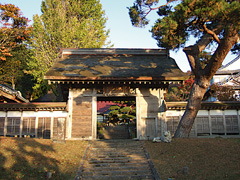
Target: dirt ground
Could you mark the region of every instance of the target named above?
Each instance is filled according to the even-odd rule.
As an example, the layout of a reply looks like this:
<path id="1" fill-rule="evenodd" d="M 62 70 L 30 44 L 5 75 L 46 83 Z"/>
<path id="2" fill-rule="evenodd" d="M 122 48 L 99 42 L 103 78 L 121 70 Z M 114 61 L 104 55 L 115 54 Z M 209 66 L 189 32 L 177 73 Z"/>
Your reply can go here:
<path id="1" fill-rule="evenodd" d="M 148 152 L 152 161 L 160 176 L 161 180 L 175 179 L 180 180 L 240 180 L 240 139 L 233 139 L 213 138 L 209 139 L 203 138 L 205 139 L 175 139 L 170 143 L 153 143 L 150 141 L 146 141 L 145 145 Z"/>
<path id="2" fill-rule="evenodd" d="M 88 143 L 87 141 L 68 141 L 64 144 L 53 143 L 50 139 L 24 138 L 20 138 L 0 137 L 0 180 L 12 180 L 16 179 L 21 180 L 36 180 L 47 179 L 48 172 L 52 173 L 52 179 L 63 180 L 74 179 Z"/>

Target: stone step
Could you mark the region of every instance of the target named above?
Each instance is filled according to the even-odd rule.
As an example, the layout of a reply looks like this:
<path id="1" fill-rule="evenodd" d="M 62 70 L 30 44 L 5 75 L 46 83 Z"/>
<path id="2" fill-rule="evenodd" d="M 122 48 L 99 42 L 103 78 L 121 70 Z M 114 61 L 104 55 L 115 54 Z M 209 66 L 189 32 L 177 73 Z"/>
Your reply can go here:
<path id="1" fill-rule="evenodd" d="M 117 149 L 116 148 L 120 149 L 124 148 L 135 149 L 137 146 L 137 148 L 141 148 L 142 150 L 142 145 L 140 144 L 131 144 L 133 143 L 125 144 L 120 143 L 117 145 L 111 144 L 107 144 L 93 145 L 92 148 L 105 148 L 103 149 L 108 148 L 113 148 Z"/>
<path id="2" fill-rule="evenodd" d="M 92 150 L 96 149 L 96 150 L 100 148 L 100 149 L 107 150 L 107 149 L 114 150 L 118 149 L 120 152 L 123 148 L 124 151 L 127 147 L 129 150 L 133 150 L 132 149 L 136 151 L 143 149 L 141 146 L 142 145 L 132 145 L 131 147 L 131 144 L 127 145 L 125 144 L 120 145 L 116 146 L 118 145 L 113 146 L 115 145 L 104 145 L 92 146 L 91 150 L 92 148 Z M 139 149 L 136 149 L 137 148 Z"/>
<path id="3" fill-rule="evenodd" d="M 137 154 L 132 154 L 130 153 L 126 154 L 128 153 L 122 154 L 119 153 L 113 154 L 104 153 L 106 154 L 102 153 L 102 154 L 97 153 L 99 154 L 92 153 L 91 156 L 91 158 L 105 159 L 118 158 L 126 158 L 139 159 L 146 158 L 144 154 L 141 153 Z"/>
<path id="4" fill-rule="evenodd" d="M 128 152 L 123 153 L 119 152 L 114 153 L 104 152 L 98 152 L 94 153 L 92 152 L 88 155 L 91 156 L 93 158 L 113 158 L 117 157 L 115 158 L 124 157 L 130 157 L 132 158 L 137 157 L 135 158 L 140 157 L 145 158 L 145 154 L 144 154 L 141 152 L 134 153 Z"/>
<path id="5" fill-rule="evenodd" d="M 122 166 L 127 167 L 131 167 L 135 166 L 136 167 L 147 166 L 149 165 L 148 162 L 143 162 L 139 163 L 141 162 L 130 163 L 130 162 L 125 163 L 121 162 L 123 163 L 107 163 L 95 164 L 97 163 L 93 164 L 95 163 L 89 164 L 91 163 L 85 163 L 83 167 L 85 168 L 89 168 L 102 167 L 124 167 Z"/>
<path id="6" fill-rule="evenodd" d="M 106 179 L 115 180 L 136 179 L 147 180 L 154 179 L 154 177 L 143 147 L 142 142 L 138 141 L 128 140 L 109 140 L 105 141 L 97 141 L 93 142 L 93 143 L 89 149 L 88 153 L 84 162 L 81 169 L 81 179 L 90 179 L 92 180 L 97 179 L 101 180 Z"/>
<path id="7" fill-rule="evenodd" d="M 154 180 L 154 177 L 152 176 L 147 175 L 143 175 L 127 176 L 122 175 L 118 176 L 109 176 L 99 175 L 97 176 L 84 176 L 83 179 L 86 180 Z"/>
<path id="8" fill-rule="evenodd" d="M 143 149 L 142 149 L 139 147 L 134 147 L 130 148 L 126 147 L 112 148 L 103 148 L 97 147 L 99 148 L 91 148 L 91 152 L 96 153 L 107 153 L 111 154 L 109 153 L 115 154 L 126 153 L 124 154 L 128 153 L 129 155 L 129 153 L 133 154 L 135 153 L 140 154 L 138 153 L 143 153 Z M 128 149 L 127 151 L 125 150 Z"/>
<path id="9" fill-rule="evenodd" d="M 141 143 L 143 142 L 136 140 L 128 139 L 120 140 L 122 139 L 118 140 L 101 140 L 95 141 L 97 142 L 92 145 L 103 144 L 113 144 L 117 145 L 121 143 L 122 144 L 129 144 L 129 143 L 133 144 L 137 143 Z"/>
<path id="10" fill-rule="evenodd" d="M 120 142 L 116 143 L 118 144 L 111 142 L 113 141 L 107 142 L 103 142 L 99 141 L 99 143 L 93 145 L 92 147 L 106 147 L 104 146 L 111 147 L 117 147 L 126 146 L 130 147 L 135 146 L 135 147 L 141 145 L 141 142 L 139 141 L 126 141 L 129 143 L 124 142 L 126 143 L 122 142 L 122 140 L 115 140 Z M 106 141 L 108 141 L 107 139 Z"/>
<path id="11" fill-rule="evenodd" d="M 114 176 L 123 175 L 127 176 L 125 175 L 131 176 L 140 175 L 151 176 L 151 171 L 147 170 L 142 171 L 134 170 L 130 170 L 126 171 L 97 171 L 87 172 L 83 171 L 82 174 L 82 176 L 93 176 L 100 175 L 111 176 L 116 175 Z"/>
<path id="12" fill-rule="evenodd" d="M 96 156 L 98 157 L 94 156 L 96 157 L 90 156 L 92 157 L 88 160 L 100 160 L 98 161 L 107 160 L 137 160 L 135 161 L 140 160 L 146 160 L 146 158 L 144 157 L 139 157 L 135 156 L 134 158 L 134 156 L 130 157 L 118 157 L 120 156 L 116 157 L 118 156 L 113 157 L 115 156 L 109 157 L 100 157 Z"/>
<path id="13" fill-rule="evenodd" d="M 135 162 L 142 163 L 146 161 L 145 159 L 143 160 L 126 159 L 118 159 L 104 160 L 105 159 L 101 160 L 95 160 L 89 159 L 88 162 L 89 164 L 93 164 L 108 163 L 131 163 Z"/>
<path id="14" fill-rule="evenodd" d="M 149 168 L 148 164 L 144 165 L 138 166 L 129 166 L 131 165 L 125 166 L 121 166 L 117 167 L 119 166 L 112 167 L 114 166 L 110 166 L 106 167 L 108 166 L 96 167 L 91 167 L 93 168 L 89 167 L 90 168 L 85 167 L 84 170 L 85 172 L 90 171 L 90 172 L 93 171 L 116 171 L 120 170 L 118 171 L 123 171 L 131 169 L 140 170 L 146 170 L 146 169 L 150 170 L 150 166 Z"/>

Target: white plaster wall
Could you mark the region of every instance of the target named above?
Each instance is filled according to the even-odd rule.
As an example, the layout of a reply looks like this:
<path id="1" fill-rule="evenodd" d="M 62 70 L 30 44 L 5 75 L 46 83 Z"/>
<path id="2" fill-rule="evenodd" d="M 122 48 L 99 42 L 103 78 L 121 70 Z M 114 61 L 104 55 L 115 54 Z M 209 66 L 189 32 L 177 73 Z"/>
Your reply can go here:
<path id="1" fill-rule="evenodd" d="M 169 110 L 167 111 L 166 112 L 166 116 L 177 116 L 181 115 L 182 116 L 184 112 L 185 111 Z M 210 115 L 223 115 L 223 111 L 221 110 L 210 110 Z M 225 115 L 237 115 L 237 110 L 224 110 Z M 196 115 L 199 116 L 208 116 L 208 110 L 199 110 L 198 114 Z"/>
<path id="2" fill-rule="evenodd" d="M 21 117 L 21 112 L 19 111 L 8 111 L 8 117 Z"/>
<path id="3" fill-rule="evenodd" d="M 36 117 L 37 112 L 33 111 L 23 111 L 23 117 Z"/>
<path id="4" fill-rule="evenodd" d="M 220 82 L 229 77 L 229 75 L 215 75 L 213 78 L 213 83 L 217 83 Z"/>
<path id="5" fill-rule="evenodd" d="M 181 110 L 180 112 L 179 110 L 179 115 L 182 116 L 183 116 L 183 115 L 185 111 L 186 110 Z"/>
<path id="6" fill-rule="evenodd" d="M 223 115 L 223 111 L 221 110 L 210 110 L 210 115 Z"/>
<path id="7" fill-rule="evenodd" d="M 56 117 L 67 117 L 67 112 L 59 111 L 52 111 L 54 112 L 46 111 L 38 111 L 37 113 L 38 117 L 53 117 L 51 116 Z"/>
<path id="8" fill-rule="evenodd" d="M 199 116 L 208 116 L 208 110 L 199 110 L 198 114 L 196 115 Z"/>
<path id="9" fill-rule="evenodd" d="M 70 90 L 72 92 L 72 96 L 75 97 L 77 97 L 81 95 L 84 96 L 92 96 L 93 92 L 93 90 L 92 89 L 88 89 L 82 88 L 84 89 L 70 89 L 69 92 L 70 94 Z"/>
<path id="10" fill-rule="evenodd" d="M 0 117 L 5 117 L 6 113 L 5 111 L 0 111 Z"/>
<path id="11" fill-rule="evenodd" d="M 35 116 L 42 117 L 67 117 L 67 112 L 65 111 L 52 111 L 54 112 L 46 111 L 41 111 L 37 112 L 33 111 L 23 111 L 23 117 L 37 117 Z M 21 112 L 19 111 L 8 111 L 8 117 L 21 117 Z M 6 113 L 5 111 L 0 111 L 0 117 L 5 117 Z"/>
<path id="12" fill-rule="evenodd" d="M 225 110 L 225 115 L 237 115 L 237 110 Z"/>
<path id="13" fill-rule="evenodd" d="M 169 110 L 167 111 L 166 112 L 166 116 L 179 116 L 180 112 L 181 111 Z"/>

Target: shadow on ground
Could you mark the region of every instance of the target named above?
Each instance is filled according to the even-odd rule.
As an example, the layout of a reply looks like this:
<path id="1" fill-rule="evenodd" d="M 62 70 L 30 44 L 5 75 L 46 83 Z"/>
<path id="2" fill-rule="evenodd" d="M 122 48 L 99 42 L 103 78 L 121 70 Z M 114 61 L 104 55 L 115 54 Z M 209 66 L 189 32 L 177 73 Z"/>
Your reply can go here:
<path id="1" fill-rule="evenodd" d="M 72 179 L 75 177 L 78 166 L 82 156 L 76 157 L 74 162 L 74 157 L 65 157 L 65 151 L 69 153 L 71 147 L 66 144 L 56 144 L 51 141 L 52 140 L 46 139 L 20 138 L 0 137 L 0 180 L 17 179 L 24 179 L 28 180 L 32 179 L 36 180 L 41 179 L 46 179 L 52 175 L 52 179 L 57 179 L 61 180 Z M 79 151 L 79 154 L 83 154 L 85 151 Z"/>

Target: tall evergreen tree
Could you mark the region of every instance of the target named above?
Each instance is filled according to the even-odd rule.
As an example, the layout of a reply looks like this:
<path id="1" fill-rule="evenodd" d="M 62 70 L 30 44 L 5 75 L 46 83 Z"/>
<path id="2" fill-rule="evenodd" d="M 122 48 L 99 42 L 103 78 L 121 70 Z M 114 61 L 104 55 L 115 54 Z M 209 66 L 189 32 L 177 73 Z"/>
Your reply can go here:
<path id="1" fill-rule="evenodd" d="M 31 45 L 35 53 L 35 61 L 32 61 L 29 65 L 32 67 L 30 73 L 33 74 L 37 81 L 38 82 L 35 87 L 35 90 L 41 91 L 42 83 L 44 74 L 51 66 L 53 62 L 59 55 L 60 50 L 63 48 L 100 48 L 108 45 L 107 40 L 109 31 L 105 29 L 106 20 L 105 13 L 102 9 L 102 5 L 101 5 L 99 0 L 43 0 L 41 7 L 42 15 L 40 16 L 36 14 L 33 18 L 33 40 Z"/>
<path id="2" fill-rule="evenodd" d="M 240 27 L 240 4 L 239 0 L 167 0 L 165 4 L 157 7 L 159 0 L 136 0 L 133 6 L 129 8 L 129 13 L 133 25 L 139 26 L 143 26 L 149 22 L 147 19 L 147 14 L 157 9 L 160 17 L 155 23 L 151 31 L 153 37 L 157 40 L 159 47 L 163 47 L 169 49 L 176 49 L 183 47 L 191 68 L 195 76 L 195 81 L 193 84 L 186 109 L 174 137 L 188 137 L 197 114 L 201 106 L 201 102 L 213 76 L 216 72 L 231 49 L 236 52 L 239 51 Z M 199 54 L 208 48 L 210 44 L 215 46 L 211 57 L 205 66 L 201 66 L 201 59 Z M 191 37 L 195 37 L 197 41 L 192 45 L 186 47 L 185 44 Z"/>

